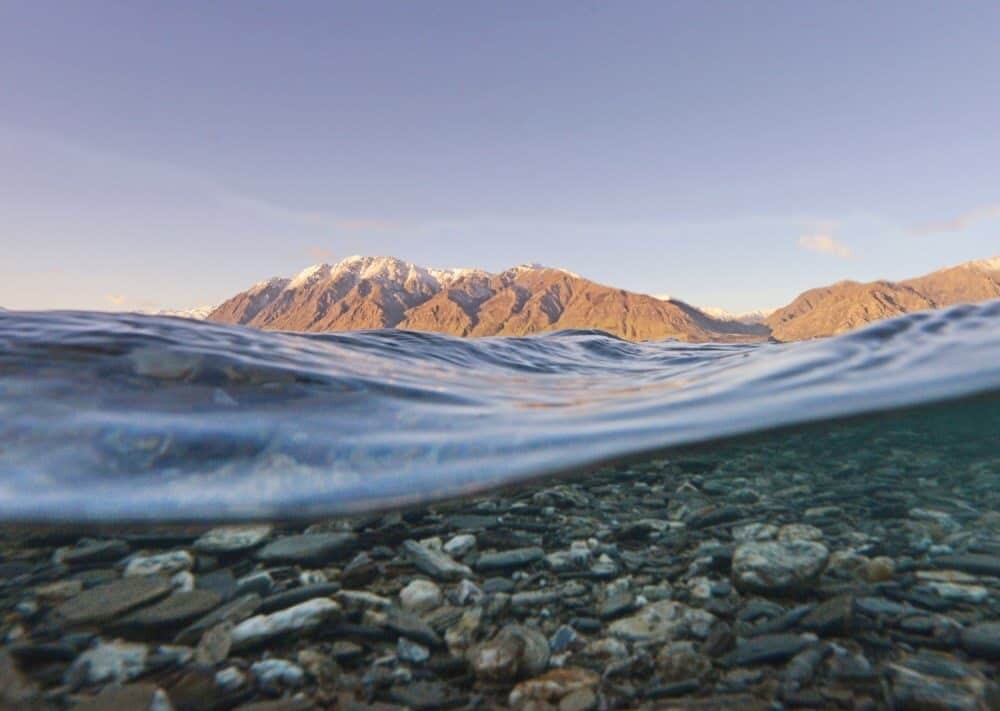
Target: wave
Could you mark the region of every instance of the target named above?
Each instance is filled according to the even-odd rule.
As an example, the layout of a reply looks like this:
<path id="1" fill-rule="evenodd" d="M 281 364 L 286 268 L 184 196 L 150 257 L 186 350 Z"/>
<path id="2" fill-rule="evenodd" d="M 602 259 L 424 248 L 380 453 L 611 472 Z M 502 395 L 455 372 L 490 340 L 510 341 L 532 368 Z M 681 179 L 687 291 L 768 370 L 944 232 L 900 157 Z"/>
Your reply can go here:
<path id="1" fill-rule="evenodd" d="M 673 341 L 631 343 L 598 331 L 563 331 L 534 337 L 469 339 L 394 330 L 318 334 L 268 332 L 169 317 L 83 312 L 0 312 L 0 517 L 11 519 L 174 519 L 314 516 L 387 507 L 462 494 L 688 444 L 781 427 L 1000 391 L 1000 301 L 901 316 L 836 338 L 792 344 L 686 344 Z"/>

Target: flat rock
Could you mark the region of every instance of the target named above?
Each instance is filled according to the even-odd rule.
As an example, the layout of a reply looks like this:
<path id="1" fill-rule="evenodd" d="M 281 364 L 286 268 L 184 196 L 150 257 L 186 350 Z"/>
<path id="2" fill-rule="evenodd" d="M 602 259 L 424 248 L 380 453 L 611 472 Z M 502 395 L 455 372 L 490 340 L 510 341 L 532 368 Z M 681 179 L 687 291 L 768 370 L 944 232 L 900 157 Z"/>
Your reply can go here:
<path id="1" fill-rule="evenodd" d="M 515 569 L 525 567 L 543 559 L 545 555 L 544 551 L 538 547 L 527 547 L 503 551 L 482 553 L 476 561 L 475 566 L 477 571 L 486 572 Z"/>
<path id="2" fill-rule="evenodd" d="M 135 556 L 129 560 L 124 572 L 125 577 L 154 575 L 159 574 L 170 575 L 178 572 L 190 570 L 194 564 L 194 557 L 186 551 L 174 551 L 166 553 L 147 556 Z"/>
<path id="3" fill-rule="evenodd" d="M 177 592 L 151 606 L 144 608 L 121 619 L 115 624 L 126 630 L 155 631 L 167 627 L 181 626 L 208 613 L 219 605 L 221 599 L 217 593 L 206 590 L 195 590 L 188 592 Z"/>
<path id="4" fill-rule="evenodd" d="M 102 622 L 112 619 L 143 605 L 151 603 L 169 594 L 172 589 L 169 581 L 159 576 L 145 576 L 121 579 L 86 590 L 55 608 L 57 615 L 70 625 L 78 625 Z"/>
<path id="5" fill-rule="evenodd" d="M 222 600 L 229 600 L 235 594 L 236 588 L 236 581 L 232 572 L 228 569 L 219 569 L 198 576 L 195 582 L 196 589 L 210 590 L 218 594 Z"/>
<path id="6" fill-rule="evenodd" d="M 468 696 L 460 691 L 440 682 L 419 681 L 409 684 L 393 687 L 389 695 L 390 699 L 414 711 L 436 711 L 440 709 L 464 707 L 468 704 Z"/>
<path id="7" fill-rule="evenodd" d="M 75 566 L 117 562 L 129 554 L 130 550 L 129 544 L 121 540 L 108 540 L 91 542 L 77 547 L 60 549 L 56 554 L 57 561 L 71 567 Z"/>
<path id="8" fill-rule="evenodd" d="M 732 578 L 736 587 L 744 591 L 767 593 L 793 592 L 805 589 L 816 582 L 823 571 L 829 558 L 829 550 L 823 545 L 813 541 L 795 540 L 783 542 L 772 541 L 744 543 L 735 550 L 732 562 Z"/>
<path id="9" fill-rule="evenodd" d="M 260 602 L 259 611 L 263 613 L 269 613 L 286 608 L 311 599 L 330 596 L 340 591 L 341 587 L 340 583 L 321 583 L 297 587 L 265 598 Z"/>
<path id="10" fill-rule="evenodd" d="M 791 634 L 776 634 L 772 635 L 763 635 L 740 642 L 734 650 L 721 658 L 721 664 L 728 666 L 749 666 L 759 664 L 783 662 L 791 658 L 815 642 L 814 639 Z"/>
<path id="11" fill-rule="evenodd" d="M 313 629 L 325 621 L 334 619 L 339 616 L 341 608 L 337 603 L 327 598 L 316 598 L 268 615 L 258 615 L 245 620 L 237 625 L 232 631 L 233 649 L 242 649 L 291 632 L 303 632 Z"/>
<path id="12" fill-rule="evenodd" d="M 111 709 L 118 709 L 122 711 L 139 710 L 163 710 L 172 708 L 166 693 L 155 684 L 146 682 L 138 682 L 124 686 L 111 686 L 107 687 L 94 697 L 85 700 L 73 707 L 74 711 L 107 711 Z"/>
<path id="13" fill-rule="evenodd" d="M 705 638 L 717 618 L 711 613 L 669 600 L 662 600 L 648 605 L 632 616 L 614 621 L 609 627 L 610 632 L 615 636 L 634 642 L 664 642 L 687 637 Z"/>
<path id="14" fill-rule="evenodd" d="M 995 577 L 1000 577 L 1000 556 L 984 554 L 971 554 L 938 556 L 933 560 L 936 567 L 957 570 L 977 575 L 983 575 Z"/>
<path id="15" fill-rule="evenodd" d="M 854 624 L 855 603 L 853 597 L 849 595 L 842 595 L 826 601 L 807 614 L 800 622 L 801 627 L 821 635 L 840 635 L 849 633 Z"/>
<path id="16" fill-rule="evenodd" d="M 196 540 L 193 546 L 198 552 L 214 555 L 226 555 L 249 550 L 262 544 L 273 533 L 273 526 L 266 524 L 259 525 L 227 526 L 212 529 Z"/>
<path id="17" fill-rule="evenodd" d="M 960 636 L 962 648 L 974 656 L 995 661 L 1000 659 L 1000 622 L 986 622 L 963 629 Z"/>
<path id="18" fill-rule="evenodd" d="M 973 668 L 945 655 L 923 651 L 888 665 L 888 669 L 894 708 L 907 709 L 967 709 L 974 711 L 1000 708 L 1000 693 L 996 685 Z"/>
<path id="19" fill-rule="evenodd" d="M 258 609 L 261 601 L 258 595 L 251 593 L 235 599 L 217 608 L 179 632 L 175 638 L 175 643 L 190 645 L 196 643 L 205 631 L 221 623 L 228 622 L 234 624 L 241 622 L 255 613 Z"/>
<path id="20" fill-rule="evenodd" d="M 77 688 L 85 685 L 108 684 L 120 684 L 135 678 L 145 670 L 148 651 L 145 645 L 115 642 L 100 645 L 81 653 L 65 673 L 65 681 L 70 687 Z"/>
<path id="21" fill-rule="evenodd" d="M 414 540 L 408 540 L 403 543 L 403 549 L 409 559 L 417 569 L 438 580 L 447 581 L 455 581 L 468 577 L 472 577 L 472 570 L 467 566 L 456 561 L 444 552 L 434 550 Z"/>
<path id="22" fill-rule="evenodd" d="M 356 544 L 357 538 L 353 533 L 315 533 L 284 537 L 270 543 L 257 551 L 256 557 L 266 563 L 295 563 L 309 565 L 322 565 L 342 557 L 352 551 Z"/>

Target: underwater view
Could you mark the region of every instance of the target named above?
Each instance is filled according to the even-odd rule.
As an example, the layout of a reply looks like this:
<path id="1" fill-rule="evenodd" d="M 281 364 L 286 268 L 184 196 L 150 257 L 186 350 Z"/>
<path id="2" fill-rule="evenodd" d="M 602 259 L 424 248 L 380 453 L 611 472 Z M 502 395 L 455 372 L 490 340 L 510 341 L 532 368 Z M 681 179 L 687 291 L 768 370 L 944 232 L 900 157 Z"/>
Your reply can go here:
<path id="1" fill-rule="evenodd" d="M 1000 301 L 893 319 L 838 338 L 796 344 L 692 345 L 666 341 L 633 344 L 596 332 L 565 332 L 530 338 L 469 340 L 393 331 L 316 335 L 263 332 L 178 319 L 82 313 L 0 313 L 0 510 L 5 518 L 0 569 L 5 698 L 19 708 L 282 709 L 330 708 L 707 709 L 835 708 L 997 709 L 1000 630 Z"/>
<path id="2" fill-rule="evenodd" d="M 1000 711 L 1000 2 L 589 1 L 181 0 L 0 0 L 0 711 Z"/>

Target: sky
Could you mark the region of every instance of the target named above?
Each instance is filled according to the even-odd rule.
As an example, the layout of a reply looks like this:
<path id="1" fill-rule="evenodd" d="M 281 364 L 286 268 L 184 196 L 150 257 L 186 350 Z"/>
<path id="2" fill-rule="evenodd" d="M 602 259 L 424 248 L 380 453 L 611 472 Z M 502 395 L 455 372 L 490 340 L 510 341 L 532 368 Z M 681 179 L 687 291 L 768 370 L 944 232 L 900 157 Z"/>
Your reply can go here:
<path id="1" fill-rule="evenodd" d="M 263 279 L 354 254 L 395 256 L 427 266 L 501 269 L 528 261 L 562 267 L 602 283 L 737 311 L 782 306 L 804 289 L 843 279 L 905 278 L 1000 251 L 1000 4 L 993 2 L 567 2 L 195 1 L 145 2 L 1 0 L 0 10 L 0 305 L 8 308 L 155 309 L 212 305 Z"/>

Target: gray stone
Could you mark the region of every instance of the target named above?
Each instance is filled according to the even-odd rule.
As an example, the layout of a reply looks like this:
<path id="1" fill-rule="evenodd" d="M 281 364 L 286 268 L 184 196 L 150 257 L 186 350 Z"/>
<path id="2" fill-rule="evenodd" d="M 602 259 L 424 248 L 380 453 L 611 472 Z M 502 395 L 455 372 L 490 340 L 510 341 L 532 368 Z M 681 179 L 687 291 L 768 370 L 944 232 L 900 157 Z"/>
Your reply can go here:
<path id="1" fill-rule="evenodd" d="M 226 691 L 234 691 L 244 685 L 246 681 L 244 674 L 240 669 L 234 666 L 229 666 L 217 672 L 215 676 L 215 685 Z"/>
<path id="2" fill-rule="evenodd" d="M 68 566 L 89 565 L 100 563 L 114 563 L 128 555 L 130 551 L 129 545 L 123 540 L 109 540 L 107 541 L 93 541 L 77 547 L 59 549 L 54 556 L 55 560 Z"/>
<path id="3" fill-rule="evenodd" d="M 250 668 L 251 673 L 256 677 L 259 683 L 266 686 L 273 685 L 278 685 L 290 687 L 296 687 L 301 686 L 306 675 L 300 666 L 286 660 L 273 658 L 259 661 L 252 664 Z"/>
<path id="4" fill-rule="evenodd" d="M 944 655 L 922 652 L 888 665 L 894 708 L 907 709 L 943 709 L 963 711 L 976 711 L 1000 708 L 1000 694 L 996 685 L 973 668 Z"/>
<path id="5" fill-rule="evenodd" d="M 352 533 L 314 533 L 284 537 L 270 543 L 257 551 L 256 558 L 267 563 L 294 563 L 306 565 L 322 565 L 343 557 L 352 552 L 358 538 Z"/>
<path id="6" fill-rule="evenodd" d="M 169 594 L 172 589 L 168 580 L 159 576 L 126 578 L 118 580 L 86 590 L 55 608 L 57 615 L 69 624 L 76 625 L 103 622 L 114 618 L 143 605 L 151 603 Z"/>
<path id="7" fill-rule="evenodd" d="M 273 532 L 273 526 L 265 524 L 257 525 L 227 526 L 212 529 L 196 540 L 193 547 L 196 551 L 212 555 L 225 555 L 245 551 L 256 547 L 263 543 Z"/>
<path id="8" fill-rule="evenodd" d="M 415 567 L 435 579 L 445 581 L 456 581 L 466 577 L 472 577 L 472 570 L 467 566 L 457 562 L 447 554 L 432 549 L 414 540 L 408 540 L 403 543 L 403 549 L 408 557 Z"/>
<path id="9" fill-rule="evenodd" d="M 540 547 L 527 547 L 492 553 L 481 553 L 475 565 L 477 571 L 488 572 L 515 569 L 525 567 L 543 559 L 545 554 Z"/>
<path id="10" fill-rule="evenodd" d="M 444 642 L 436 632 L 425 622 L 415 615 L 390 609 L 386 618 L 385 627 L 399 635 L 404 636 L 433 648 L 439 648 L 444 647 Z"/>
<path id="11" fill-rule="evenodd" d="M 259 611 L 263 613 L 268 613 L 287 608 L 310 599 L 332 596 L 340 591 L 341 587 L 339 583 L 321 583 L 319 584 L 300 586 L 265 598 L 260 602 Z"/>
<path id="12" fill-rule="evenodd" d="M 439 607 L 443 600 L 442 592 L 436 584 L 430 581 L 417 579 L 412 581 L 399 592 L 401 607 L 406 611 L 420 613 Z"/>
<path id="13" fill-rule="evenodd" d="M 984 554 L 969 554 L 959 555 L 946 555 L 935 558 L 934 563 L 937 567 L 957 570 L 976 575 L 983 575 L 995 577 L 1000 577 L 1000 556 Z"/>
<path id="14" fill-rule="evenodd" d="M 721 658 L 720 662 L 726 666 L 749 666 L 768 663 L 779 663 L 790 659 L 806 648 L 815 643 L 815 639 L 791 634 L 775 634 L 773 635 L 763 635 L 740 642 L 734 650 Z"/>
<path id="15" fill-rule="evenodd" d="M 76 688 L 86 685 L 106 684 L 111 683 L 120 684 L 139 676 L 145 669 L 148 651 L 145 645 L 116 642 L 104 643 L 81 654 L 66 671 L 65 682 L 69 687 Z"/>
<path id="16" fill-rule="evenodd" d="M 197 590 L 190 592 L 177 592 L 149 607 L 142 609 L 123 618 L 116 623 L 116 627 L 129 630 L 154 631 L 167 627 L 177 627 L 203 616 L 219 605 L 220 597 L 215 592 L 204 590 Z"/>
<path id="17" fill-rule="evenodd" d="M 341 607 L 337 603 L 327 598 L 317 598 L 268 615 L 258 615 L 245 620 L 237 625 L 232 632 L 233 649 L 241 649 L 250 647 L 276 637 L 292 632 L 306 632 L 329 620 L 339 617 Z"/>
<path id="18" fill-rule="evenodd" d="M 194 658 L 196 663 L 214 666 L 224 661 L 228 656 L 232 646 L 232 639 L 231 635 L 233 627 L 231 622 L 223 622 L 209 629 L 203 634 L 195 651 Z"/>
<path id="19" fill-rule="evenodd" d="M 234 596 L 238 597 L 253 593 L 258 595 L 263 598 L 269 595 L 273 589 L 275 584 L 274 579 L 268 571 L 258 571 L 248 574 L 236 580 Z"/>
<path id="20" fill-rule="evenodd" d="M 648 605 L 632 616 L 615 621 L 608 628 L 613 635 L 634 642 L 664 642 L 686 637 L 705 638 L 716 619 L 711 613 L 669 600 L 663 600 Z"/>
<path id="21" fill-rule="evenodd" d="M 470 663 L 477 677 L 484 680 L 500 682 L 535 676 L 543 672 L 548 664 L 550 654 L 548 644 L 544 636 L 536 630 L 519 625 L 506 625 L 492 639 L 477 646 L 470 652 Z"/>
<path id="22" fill-rule="evenodd" d="M 961 645 L 968 653 L 978 657 L 995 661 L 1000 659 L 1000 622 L 985 622 L 963 629 L 960 636 Z"/>
<path id="23" fill-rule="evenodd" d="M 236 589 L 236 582 L 232 572 L 228 569 L 221 569 L 206 573 L 198 576 L 195 582 L 196 589 L 210 590 L 218 594 L 223 601 L 231 599 L 235 593 Z"/>
<path id="24" fill-rule="evenodd" d="M 477 540 L 475 536 L 471 534 L 460 534 L 455 536 L 443 545 L 443 551 L 449 555 L 461 558 L 474 549 L 477 544 Z"/>
<path id="25" fill-rule="evenodd" d="M 402 661 L 410 663 L 422 664 L 430 658 L 430 652 L 426 647 L 415 642 L 405 637 L 400 636 L 397 641 L 397 647 L 396 656 Z"/>
<path id="26" fill-rule="evenodd" d="M 824 545 L 811 541 L 797 540 L 785 542 L 751 542 L 740 545 L 734 552 L 732 563 L 732 575 L 734 583 L 739 590 L 768 593 L 794 592 L 803 590 L 816 582 L 823 571 L 829 558 L 829 551 Z"/>
<path id="27" fill-rule="evenodd" d="M 174 641 L 179 644 L 193 644 L 198 641 L 204 632 L 218 624 L 225 622 L 238 623 L 254 614 L 260 606 L 260 597 L 252 593 L 237 598 L 217 608 L 178 633 Z"/>
<path id="28" fill-rule="evenodd" d="M 854 614 L 855 610 L 854 599 L 851 595 L 842 595 L 826 601 L 807 614 L 800 622 L 801 627 L 821 635 L 844 635 L 849 633 L 854 625 Z"/>
<path id="29" fill-rule="evenodd" d="M 126 566 L 124 573 L 125 577 L 154 575 L 158 574 L 169 575 L 182 571 L 190 570 L 193 566 L 194 560 L 191 554 L 186 551 L 176 551 L 167 553 L 145 556 L 135 556 L 131 558 Z"/>

